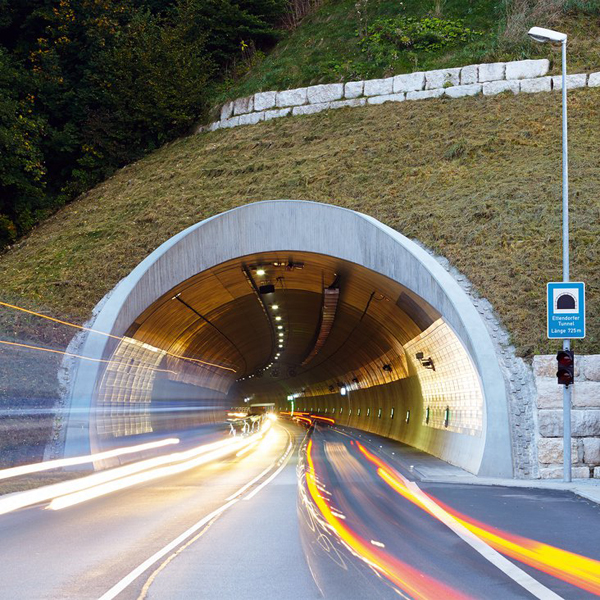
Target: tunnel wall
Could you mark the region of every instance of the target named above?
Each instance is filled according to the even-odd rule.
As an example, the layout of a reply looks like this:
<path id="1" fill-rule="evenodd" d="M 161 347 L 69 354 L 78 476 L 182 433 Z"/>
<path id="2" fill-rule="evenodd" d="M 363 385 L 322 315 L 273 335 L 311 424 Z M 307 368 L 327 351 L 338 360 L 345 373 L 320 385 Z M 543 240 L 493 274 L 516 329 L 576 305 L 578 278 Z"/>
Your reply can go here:
<path id="1" fill-rule="evenodd" d="M 494 476 L 512 476 L 511 448 L 505 385 L 490 337 L 475 308 L 453 278 L 424 250 L 397 232 L 366 215 L 326 204 L 288 200 L 280 200 L 249 204 L 208 219 L 189 228 L 164 243 L 133 270 L 101 303 L 93 327 L 116 336 L 123 336 L 134 321 L 148 306 L 181 282 L 207 269 L 242 256 L 269 251 L 296 251 L 323 254 L 361 265 L 400 283 L 434 307 L 457 335 L 472 361 L 479 378 L 484 398 L 483 423 L 481 436 L 465 435 L 436 429 L 430 433 L 432 446 L 444 449 L 441 457 L 481 475 Z M 97 388 L 102 372 L 101 364 L 88 361 L 81 363 L 74 374 L 70 395 L 72 408 L 78 409 L 68 423 L 65 449 L 66 455 L 75 454 L 95 447 L 96 434 L 91 416 L 95 407 Z M 89 335 L 82 347 L 84 356 L 99 359 L 110 357 L 110 340 L 105 337 Z"/>

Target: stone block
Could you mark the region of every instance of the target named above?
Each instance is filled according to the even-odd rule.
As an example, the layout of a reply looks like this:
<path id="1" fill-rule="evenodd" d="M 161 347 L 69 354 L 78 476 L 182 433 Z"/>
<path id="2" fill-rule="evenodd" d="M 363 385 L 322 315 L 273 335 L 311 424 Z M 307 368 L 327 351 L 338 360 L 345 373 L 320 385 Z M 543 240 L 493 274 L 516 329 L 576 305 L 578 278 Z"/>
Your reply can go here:
<path id="1" fill-rule="evenodd" d="M 576 382 L 573 388 L 572 405 L 578 408 L 600 408 L 600 382 L 590 381 L 584 381 L 580 382 Z"/>
<path id="2" fill-rule="evenodd" d="M 591 73 L 588 78 L 588 82 L 587 83 L 588 87 L 599 87 L 600 85 L 600 72 L 595 72 L 597 73 Z"/>
<path id="3" fill-rule="evenodd" d="M 233 104 L 233 114 L 236 115 L 246 114 L 253 111 L 253 106 L 254 96 L 248 96 L 250 97 L 240 98 L 236 99 Z"/>
<path id="4" fill-rule="evenodd" d="M 479 81 L 479 65 L 468 65 L 461 68 L 460 73 L 460 85 L 468 85 L 476 83 Z"/>
<path id="5" fill-rule="evenodd" d="M 326 110 L 330 107 L 330 103 L 321 103 L 319 104 L 314 104 L 302 106 L 298 106 L 293 108 L 292 113 L 294 116 L 301 115 L 305 115 L 317 113 Z"/>
<path id="6" fill-rule="evenodd" d="M 580 466 L 578 467 L 572 467 L 571 474 L 573 479 L 590 479 L 590 471 L 589 467 L 585 466 Z"/>
<path id="7" fill-rule="evenodd" d="M 433 98 L 438 98 L 444 95 L 444 88 L 438 88 L 438 89 L 418 91 L 414 92 L 408 92 L 406 95 L 406 100 L 419 100 Z"/>
<path id="8" fill-rule="evenodd" d="M 317 85 L 307 88 L 307 98 L 309 103 L 313 104 L 317 104 L 339 100 L 343 97 L 344 91 L 344 84 L 340 83 Z"/>
<path id="9" fill-rule="evenodd" d="M 230 101 L 224 104 L 221 109 L 220 118 L 221 121 L 225 120 L 231 117 L 233 113 L 233 103 L 234 102 Z"/>
<path id="10" fill-rule="evenodd" d="M 274 108 L 276 104 L 277 92 L 273 91 L 267 91 L 265 92 L 260 92 L 255 94 L 254 99 L 254 111 L 262 111 Z"/>
<path id="11" fill-rule="evenodd" d="M 600 410 L 588 409 L 590 410 L 573 410 L 571 414 L 572 428 L 572 433 L 573 437 L 587 437 L 600 436 Z M 539 433 L 544 437 L 562 437 L 563 429 L 562 409 L 548 409 L 538 411 L 538 419 Z"/>
<path id="12" fill-rule="evenodd" d="M 526 79 L 520 80 L 520 88 L 521 92 L 527 93 L 531 93 L 546 92 L 551 91 L 552 87 L 552 77 L 537 77 L 539 78 Z"/>
<path id="13" fill-rule="evenodd" d="M 593 477 L 599 479 L 600 479 L 600 467 L 595 467 L 593 473 Z"/>
<path id="14" fill-rule="evenodd" d="M 506 63 L 502 62 L 497 63 L 487 63 L 479 65 L 479 82 L 485 82 L 496 81 L 505 79 Z"/>
<path id="15" fill-rule="evenodd" d="M 576 365 L 581 364 L 582 366 L 583 374 L 587 380 L 596 381 L 600 382 L 600 355 L 589 355 L 581 357 L 581 361 L 578 361 L 576 356 Z"/>
<path id="16" fill-rule="evenodd" d="M 252 125 L 264 120 L 265 115 L 264 111 L 260 112 L 255 112 L 248 114 L 241 115 L 239 118 L 239 125 Z"/>
<path id="17" fill-rule="evenodd" d="M 519 83 L 518 81 L 496 81 L 492 82 L 488 82 L 483 84 L 483 95 L 495 95 L 503 92 L 510 91 L 514 93 L 514 94 L 518 94 L 520 90 Z"/>
<path id="18" fill-rule="evenodd" d="M 363 95 L 364 85 L 364 81 L 359 81 L 355 82 L 349 82 L 345 84 L 344 89 L 344 97 L 350 99 L 359 97 Z"/>
<path id="19" fill-rule="evenodd" d="M 539 409 L 561 408 L 563 400 L 563 386 L 558 384 L 556 378 L 536 378 L 536 382 L 537 393 L 536 404 Z M 555 371 L 556 373 L 556 367 L 554 367 Z"/>
<path id="20" fill-rule="evenodd" d="M 220 128 L 221 128 L 221 123 L 217 121 L 210 124 L 208 128 L 208 131 L 215 131 Z"/>
<path id="21" fill-rule="evenodd" d="M 239 125 L 239 116 L 237 117 L 232 117 L 224 120 L 220 122 L 220 128 L 229 128 L 234 127 Z"/>
<path id="22" fill-rule="evenodd" d="M 507 80 L 522 79 L 527 79 L 545 76 L 549 69 L 549 61 L 546 59 L 539 59 L 537 60 L 529 60 L 515 61 L 506 63 L 506 69 L 505 76 Z"/>
<path id="23" fill-rule="evenodd" d="M 438 88 L 442 88 L 447 85 L 459 85 L 460 81 L 460 68 L 451 68 L 447 69 L 443 69 L 430 71 L 425 72 L 425 89 L 429 90 Z"/>
<path id="24" fill-rule="evenodd" d="M 563 479 L 563 467 L 562 466 L 555 466 L 540 468 L 540 477 L 543 479 Z M 590 471 L 588 467 L 583 467 L 572 467 L 571 472 L 573 479 L 589 479 L 590 475 Z"/>
<path id="25" fill-rule="evenodd" d="M 540 438 L 538 441 L 538 461 L 542 464 L 563 464 L 563 440 L 560 438 Z M 573 465 L 579 462 L 578 445 L 577 440 L 571 440 L 571 461 Z"/>
<path id="26" fill-rule="evenodd" d="M 367 80 L 364 83 L 364 95 L 368 96 L 385 95 L 393 93 L 393 79 L 391 76 L 390 78 Z"/>
<path id="27" fill-rule="evenodd" d="M 283 117 L 290 115 L 292 108 L 288 107 L 289 108 L 285 108 L 265 111 L 265 121 Z"/>
<path id="28" fill-rule="evenodd" d="M 562 466 L 554 466 L 552 467 L 546 467 L 540 468 L 540 475 L 541 479 L 559 479 L 563 477 L 563 470 Z"/>
<path id="29" fill-rule="evenodd" d="M 395 94 L 423 90 L 425 85 L 425 73 L 421 72 L 414 72 L 414 73 L 398 75 L 393 78 L 393 93 Z"/>
<path id="30" fill-rule="evenodd" d="M 444 89 L 444 95 L 451 98 L 456 98 L 468 96 L 473 96 L 482 93 L 482 84 L 471 84 L 469 85 L 463 85 L 455 86 Z"/>
<path id="31" fill-rule="evenodd" d="M 295 89 L 277 92 L 276 103 L 277 107 L 297 106 L 305 104 L 307 100 L 307 88 L 299 88 Z"/>
<path id="32" fill-rule="evenodd" d="M 600 465 L 600 438 L 585 438 L 581 441 L 583 442 L 583 462 L 589 465 Z"/>
<path id="33" fill-rule="evenodd" d="M 353 99 L 336 101 L 330 103 L 330 109 L 334 109 L 346 107 L 352 107 L 365 106 L 367 99 L 365 98 L 355 98 Z"/>
<path id="34" fill-rule="evenodd" d="M 398 94 L 391 94 L 373 97 L 367 99 L 368 104 L 382 104 L 388 102 L 401 102 L 405 100 L 405 93 L 400 93 Z"/>
<path id="35" fill-rule="evenodd" d="M 587 81 L 587 74 L 573 74 L 571 75 L 567 75 L 566 79 L 567 85 L 567 90 L 579 88 L 586 87 Z M 553 89 L 558 90 L 562 90 L 562 76 L 553 76 L 552 81 Z"/>
<path id="36" fill-rule="evenodd" d="M 557 366 L 556 355 L 535 355 L 533 361 L 533 366 L 534 374 L 536 377 L 546 377 L 556 379 Z M 583 357 L 576 356 L 575 363 L 575 375 L 577 379 L 581 374 L 581 366 L 587 357 Z"/>

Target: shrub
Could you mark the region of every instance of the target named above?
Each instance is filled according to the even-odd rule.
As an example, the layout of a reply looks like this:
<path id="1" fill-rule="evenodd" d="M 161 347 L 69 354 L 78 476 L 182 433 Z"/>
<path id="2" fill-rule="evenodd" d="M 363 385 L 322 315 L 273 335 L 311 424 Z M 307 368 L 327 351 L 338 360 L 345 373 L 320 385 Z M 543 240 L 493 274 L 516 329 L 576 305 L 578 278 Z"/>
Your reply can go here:
<path id="1" fill-rule="evenodd" d="M 401 51 L 418 51 L 433 52 L 458 43 L 468 41 L 480 33 L 465 27 L 461 20 L 452 20 L 433 17 L 418 18 L 414 17 L 399 16 L 391 19 L 378 19 L 369 26 L 365 35 L 359 42 L 362 50 L 373 60 L 379 63 L 388 63 L 398 59 Z"/>

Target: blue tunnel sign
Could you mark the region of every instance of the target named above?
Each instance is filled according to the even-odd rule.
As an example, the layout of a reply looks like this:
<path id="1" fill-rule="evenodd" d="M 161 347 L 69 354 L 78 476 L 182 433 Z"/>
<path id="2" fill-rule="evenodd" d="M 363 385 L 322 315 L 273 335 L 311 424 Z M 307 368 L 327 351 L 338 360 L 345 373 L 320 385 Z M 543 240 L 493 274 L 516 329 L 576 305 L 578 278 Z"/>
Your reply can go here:
<path id="1" fill-rule="evenodd" d="M 549 339 L 580 339 L 585 337 L 585 284 L 581 282 L 549 282 L 547 286 L 547 334 Z"/>

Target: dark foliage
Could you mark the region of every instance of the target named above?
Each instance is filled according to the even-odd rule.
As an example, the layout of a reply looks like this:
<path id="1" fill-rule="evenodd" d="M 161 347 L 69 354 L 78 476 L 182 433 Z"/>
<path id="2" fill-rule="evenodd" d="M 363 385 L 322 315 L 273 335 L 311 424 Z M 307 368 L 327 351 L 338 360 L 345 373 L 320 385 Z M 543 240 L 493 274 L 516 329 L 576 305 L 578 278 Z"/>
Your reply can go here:
<path id="1" fill-rule="evenodd" d="M 164 143 L 185 133 L 207 108 L 209 86 L 223 70 L 242 56 L 245 48 L 266 49 L 278 39 L 276 27 L 285 12 L 288 0 L 27 0 L 0 0 L 0 248 L 9 244 L 57 208 L 119 168 Z"/>

